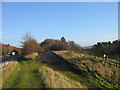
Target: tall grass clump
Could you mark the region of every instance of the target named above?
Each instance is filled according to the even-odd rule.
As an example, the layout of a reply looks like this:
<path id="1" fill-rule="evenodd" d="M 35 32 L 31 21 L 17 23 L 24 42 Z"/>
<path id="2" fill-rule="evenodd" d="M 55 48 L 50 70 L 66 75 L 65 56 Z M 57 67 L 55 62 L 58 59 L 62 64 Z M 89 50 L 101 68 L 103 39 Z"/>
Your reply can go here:
<path id="1" fill-rule="evenodd" d="M 47 66 L 42 66 L 39 70 L 42 74 L 42 78 L 44 82 L 46 88 L 87 88 L 85 86 L 81 85 L 81 83 L 77 81 L 70 79 L 58 72 Z"/>
<path id="2" fill-rule="evenodd" d="M 38 53 L 36 52 L 29 54 L 25 56 L 25 58 L 29 58 L 34 60 L 38 55 Z"/>

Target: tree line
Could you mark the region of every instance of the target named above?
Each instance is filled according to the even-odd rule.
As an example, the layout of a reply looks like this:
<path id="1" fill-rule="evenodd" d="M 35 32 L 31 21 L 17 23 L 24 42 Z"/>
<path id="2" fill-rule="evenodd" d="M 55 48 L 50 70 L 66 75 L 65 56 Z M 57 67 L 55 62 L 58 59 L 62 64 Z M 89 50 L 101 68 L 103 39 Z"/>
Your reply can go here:
<path id="1" fill-rule="evenodd" d="M 108 41 L 109 42 L 98 42 L 97 44 L 93 45 L 93 46 L 90 51 L 91 53 L 97 56 L 103 56 L 105 54 L 112 58 L 120 58 L 120 40 L 116 40 L 112 42 Z"/>
<path id="2" fill-rule="evenodd" d="M 73 41 L 68 41 L 68 43 L 64 37 L 63 36 L 60 40 L 52 39 L 46 39 L 42 42 L 40 43 L 36 42 L 38 41 L 34 39 L 30 34 L 26 34 L 23 38 L 23 42 L 22 40 L 21 45 L 23 49 L 23 53 L 25 54 L 29 54 L 35 52 L 44 52 L 53 51 L 66 50 L 70 50 L 76 52 L 82 52 L 83 48 L 79 45 L 77 44 Z"/>
<path id="3" fill-rule="evenodd" d="M 103 57 L 104 54 L 108 55 L 111 58 L 120 58 L 120 40 L 116 40 L 112 42 L 108 41 L 109 42 L 98 42 L 97 44 L 93 45 L 91 49 L 87 50 L 84 50 L 81 46 L 77 44 L 73 41 L 68 41 L 64 38 L 66 37 L 62 37 L 60 40 L 54 39 L 46 39 L 40 43 L 35 39 L 28 33 L 22 38 L 24 40 L 21 43 L 21 47 L 23 48 L 18 48 L 11 46 L 8 44 L 9 45 L 0 44 L 2 47 L 1 49 L 0 47 L 0 52 L 2 48 L 2 55 L 4 55 L 8 54 L 8 53 L 16 50 L 19 53 L 25 54 L 29 54 L 35 52 L 47 52 L 52 51 L 67 50 L 79 53 L 86 53 L 86 52 L 93 55 Z"/>

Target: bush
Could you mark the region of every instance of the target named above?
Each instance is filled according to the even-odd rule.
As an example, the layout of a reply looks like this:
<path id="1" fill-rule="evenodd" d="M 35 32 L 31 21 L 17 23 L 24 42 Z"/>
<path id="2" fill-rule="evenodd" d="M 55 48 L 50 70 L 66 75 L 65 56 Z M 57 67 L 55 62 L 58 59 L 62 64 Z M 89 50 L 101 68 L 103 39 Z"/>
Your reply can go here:
<path id="1" fill-rule="evenodd" d="M 68 49 L 68 45 L 65 43 L 61 41 L 58 42 L 54 44 L 50 47 L 50 50 L 58 51 L 59 50 L 67 50 Z"/>
<path id="2" fill-rule="evenodd" d="M 30 54 L 29 54 L 24 57 L 26 58 L 30 58 L 34 60 L 38 55 L 39 54 L 35 52 Z"/>

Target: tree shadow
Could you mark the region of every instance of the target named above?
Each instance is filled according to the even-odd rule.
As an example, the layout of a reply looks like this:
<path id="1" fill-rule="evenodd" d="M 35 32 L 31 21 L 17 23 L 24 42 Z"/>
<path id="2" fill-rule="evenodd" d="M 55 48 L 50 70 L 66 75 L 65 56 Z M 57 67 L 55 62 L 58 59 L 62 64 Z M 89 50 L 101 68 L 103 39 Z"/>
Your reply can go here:
<path id="1" fill-rule="evenodd" d="M 38 60 L 37 58 L 38 61 L 44 64 L 46 64 L 53 68 L 54 70 L 59 71 L 63 71 L 72 72 L 76 74 L 80 75 L 84 77 L 86 77 L 87 74 L 88 76 L 88 72 L 91 73 L 95 73 L 91 71 L 90 71 L 88 67 L 87 70 L 88 71 L 86 71 L 79 69 L 79 67 L 74 64 L 73 64 L 69 62 L 63 58 L 53 53 L 49 54 L 51 53 L 46 53 L 42 54 L 41 57 L 40 55 Z M 75 61 L 79 62 L 84 59 L 82 58 L 83 59 L 77 58 L 73 58 L 69 60 L 72 60 L 70 61 L 77 62 Z"/>

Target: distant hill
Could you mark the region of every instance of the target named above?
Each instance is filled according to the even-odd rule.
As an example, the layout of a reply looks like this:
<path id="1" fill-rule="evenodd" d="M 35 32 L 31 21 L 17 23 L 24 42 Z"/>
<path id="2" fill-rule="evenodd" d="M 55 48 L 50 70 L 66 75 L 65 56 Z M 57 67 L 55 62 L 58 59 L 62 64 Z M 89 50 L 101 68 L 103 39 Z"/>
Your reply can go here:
<path id="1" fill-rule="evenodd" d="M 85 46 L 82 48 L 87 49 L 91 49 L 92 47 L 92 45 L 88 46 Z"/>

